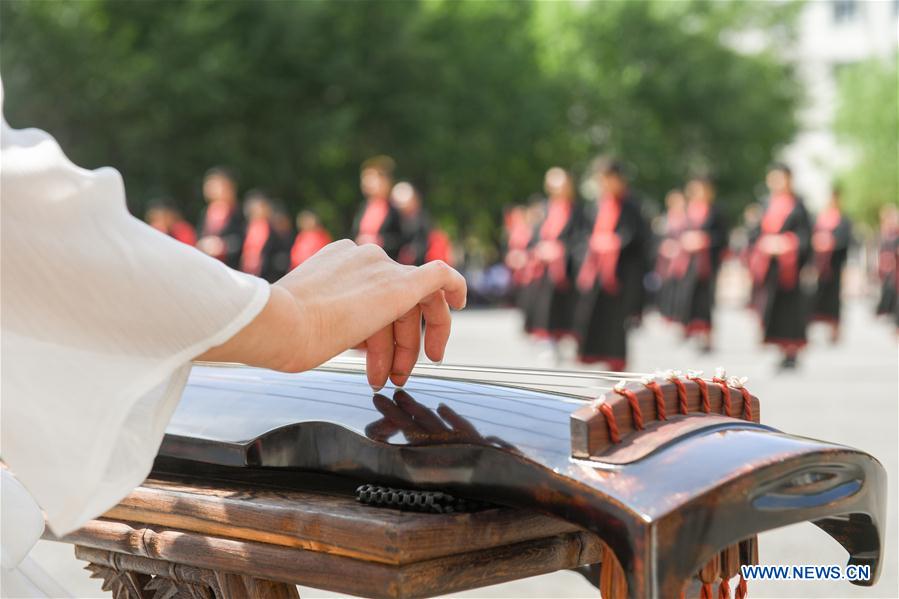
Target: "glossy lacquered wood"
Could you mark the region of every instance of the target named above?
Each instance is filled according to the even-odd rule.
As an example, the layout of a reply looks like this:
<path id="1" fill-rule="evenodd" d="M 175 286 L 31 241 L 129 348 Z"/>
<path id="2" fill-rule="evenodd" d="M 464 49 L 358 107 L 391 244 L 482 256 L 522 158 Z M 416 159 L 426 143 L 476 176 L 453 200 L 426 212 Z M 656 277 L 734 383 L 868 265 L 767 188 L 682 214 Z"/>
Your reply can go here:
<path id="1" fill-rule="evenodd" d="M 249 368 L 196 366 L 159 454 L 166 469 L 200 471 L 207 465 L 243 471 L 259 471 L 288 482 L 295 471 L 324 472 L 355 480 L 445 491 L 554 515 L 598 534 L 610 546 L 625 572 L 628 595 L 635 597 L 661 597 L 677 591 L 717 553 L 764 530 L 811 520 L 833 535 L 850 553 L 850 562 L 871 564 L 875 575 L 879 569 L 885 501 L 885 473 L 874 457 L 850 448 L 784 434 L 753 422 L 717 416 L 673 415 L 663 426 L 680 428 L 661 443 L 651 441 L 655 428 L 632 432 L 621 444 L 643 448 L 629 456 L 605 459 L 587 443 L 580 457 L 572 457 L 571 415 L 590 406 L 586 394 L 523 389 L 505 378 L 502 385 L 489 384 L 489 370 L 479 374 L 480 382 L 452 380 L 438 375 L 414 376 L 403 390 L 389 387 L 373 394 L 363 374 L 343 368 L 290 375 Z"/>
<path id="2" fill-rule="evenodd" d="M 256 480 L 246 484 L 212 479 L 227 472 L 217 471 L 207 479 L 147 480 L 112 510 L 61 540 L 76 545 L 76 556 L 89 562 L 91 573 L 102 578 L 117 599 L 172 597 L 154 594 L 150 586 L 167 589 L 179 588 L 192 598 L 287 597 L 285 584 L 317 587 L 344 594 L 390 599 L 433 596 L 594 563 L 601 559 L 602 544 L 596 535 L 562 520 L 537 513 L 501 507 L 460 514 L 422 514 L 361 505 L 336 486 L 298 474 L 293 485 L 277 488 Z M 292 489 L 288 486 L 315 487 L 315 491 Z"/>

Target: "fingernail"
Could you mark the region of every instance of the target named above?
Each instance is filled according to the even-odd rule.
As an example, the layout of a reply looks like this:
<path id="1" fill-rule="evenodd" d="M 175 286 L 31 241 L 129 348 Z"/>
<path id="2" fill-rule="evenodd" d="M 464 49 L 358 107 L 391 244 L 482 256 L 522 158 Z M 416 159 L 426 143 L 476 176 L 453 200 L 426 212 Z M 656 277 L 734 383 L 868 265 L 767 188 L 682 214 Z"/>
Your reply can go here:
<path id="1" fill-rule="evenodd" d="M 376 393 L 383 389 L 384 385 L 376 386 L 378 385 L 370 384 L 371 389 Z"/>
<path id="2" fill-rule="evenodd" d="M 433 365 L 439 366 L 443 364 L 443 359 L 441 359 L 436 361 L 432 360 L 431 361 Z"/>

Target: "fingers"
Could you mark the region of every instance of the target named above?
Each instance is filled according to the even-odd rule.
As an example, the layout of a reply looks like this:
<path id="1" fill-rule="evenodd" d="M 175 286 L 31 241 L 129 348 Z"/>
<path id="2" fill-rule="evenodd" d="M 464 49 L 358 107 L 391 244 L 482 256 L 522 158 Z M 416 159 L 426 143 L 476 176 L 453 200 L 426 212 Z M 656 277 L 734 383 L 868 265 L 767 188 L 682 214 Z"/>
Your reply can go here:
<path id="1" fill-rule="evenodd" d="M 403 386 L 407 381 L 418 358 L 421 342 L 421 308 L 417 305 L 397 320 L 393 326 L 394 341 L 395 345 L 392 366 L 390 374 L 391 381 L 397 386 Z"/>
<path id="2" fill-rule="evenodd" d="M 409 394 L 402 390 L 398 390 L 394 395 L 394 401 L 398 407 L 410 415 L 415 423 L 428 434 L 440 434 L 449 432 L 450 430 L 433 411 L 413 399 Z"/>
<path id="3" fill-rule="evenodd" d="M 467 294 L 467 285 L 463 276 L 444 262 L 439 260 L 427 263 L 416 270 L 416 276 L 418 277 L 422 296 L 427 296 L 438 290 L 443 290 L 447 302 L 453 309 L 461 309 L 465 307 Z"/>
<path id="4" fill-rule="evenodd" d="M 421 310 L 425 321 L 425 355 L 434 362 L 442 362 L 445 352 L 445 348 L 449 338 L 451 327 L 451 318 L 449 306 L 442 290 L 437 290 L 420 301 Z"/>
<path id="5" fill-rule="evenodd" d="M 392 367 L 394 355 L 393 325 L 391 324 L 381 329 L 366 340 L 366 370 L 369 384 L 376 391 L 380 390 L 386 383 Z"/>

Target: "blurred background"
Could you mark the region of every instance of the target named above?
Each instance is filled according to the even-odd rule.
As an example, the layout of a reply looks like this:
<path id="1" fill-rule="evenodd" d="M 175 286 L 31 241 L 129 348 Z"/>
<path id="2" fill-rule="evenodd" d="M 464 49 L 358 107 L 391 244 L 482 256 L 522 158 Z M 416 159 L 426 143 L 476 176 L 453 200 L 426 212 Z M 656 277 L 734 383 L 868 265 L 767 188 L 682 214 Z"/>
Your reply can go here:
<path id="1" fill-rule="evenodd" d="M 0 58 L 6 118 L 13 127 L 37 126 L 53 134 L 74 163 L 87 167 L 114 166 L 123 173 L 130 211 L 167 233 L 226 260 L 227 247 L 234 244 L 233 266 L 274 279 L 332 238 L 363 236 L 368 190 L 359 188 L 363 164 L 386 176 L 383 185 L 408 180 L 412 188 L 393 188 L 389 200 L 406 223 L 397 256 L 411 264 L 441 258 L 463 270 L 472 290 L 470 305 L 485 308 L 459 314 L 447 358 L 458 363 L 577 366 L 571 341 L 542 338 L 523 328 L 521 290 L 509 250 L 528 248 L 546 214 L 545 174 L 553 165 L 568 169 L 578 204 L 590 205 L 601 193 L 591 166 L 596 155 L 618 158 L 650 231 L 642 317 L 629 324 L 628 370 L 729 367 L 733 374 L 750 374 L 750 386 L 762 399 L 764 421 L 787 431 L 865 448 L 897 473 L 897 442 L 896 251 L 899 232 L 898 0 L 722 1 L 390 1 L 378 2 L 0 1 Z M 839 192 L 840 213 L 851 223 L 837 296 L 842 303 L 839 329 L 813 328 L 797 370 L 779 370 L 776 350 L 762 347 L 758 323 L 747 306 L 753 288 L 745 253 L 765 195 L 767 167 L 776 160 L 790 166 L 794 188 L 815 221 Z M 696 344 L 681 324 L 655 305 L 660 283 L 654 255 L 672 228 L 665 197 L 699 174 L 712 180 L 727 235 L 715 294 L 713 342 Z M 817 542 L 825 537 L 809 527 L 762 537 L 762 563 L 843 563 L 844 556 Z M 898 596 L 894 543 L 882 581 L 874 590 L 826 583 L 758 583 L 756 596 Z M 571 572 L 477 592 L 471 596 L 592 596 Z M 66 549 L 44 542 L 39 550 L 58 557 L 59 574 L 95 594 Z M 212 207 L 225 194 L 237 206 L 232 243 Z M 814 297 L 820 275 L 811 259 L 801 274 L 802 292 Z M 889 539 L 896 538 L 896 479 L 891 482 Z"/>

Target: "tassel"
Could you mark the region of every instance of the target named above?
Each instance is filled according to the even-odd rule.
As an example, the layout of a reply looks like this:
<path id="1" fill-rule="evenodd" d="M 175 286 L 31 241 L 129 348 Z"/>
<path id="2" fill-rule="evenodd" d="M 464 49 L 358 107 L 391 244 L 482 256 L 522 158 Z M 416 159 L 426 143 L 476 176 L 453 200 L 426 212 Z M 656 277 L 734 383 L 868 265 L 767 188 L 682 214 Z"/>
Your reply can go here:
<path id="1" fill-rule="evenodd" d="M 729 580 L 726 578 L 722 578 L 719 588 L 718 599 L 731 599 L 731 592 L 729 584 Z"/>
<path id="2" fill-rule="evenodd" d="M 735 594 L 735 599 L 746 599 L 748 596 L 748 587 L 747 583 L 741 572 L 740 578 Z"/>
<path id="3" fill-rule="evenodd" d="M 703 583 L 701 588 L 700 599 L 714 599 L 713 595 L 712 584 L 710 583 Z"/>

